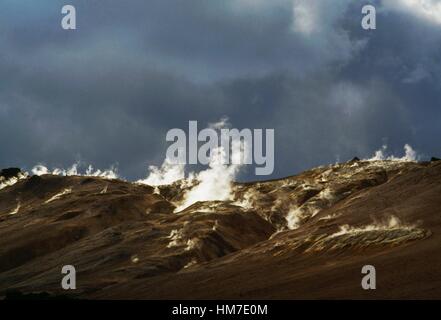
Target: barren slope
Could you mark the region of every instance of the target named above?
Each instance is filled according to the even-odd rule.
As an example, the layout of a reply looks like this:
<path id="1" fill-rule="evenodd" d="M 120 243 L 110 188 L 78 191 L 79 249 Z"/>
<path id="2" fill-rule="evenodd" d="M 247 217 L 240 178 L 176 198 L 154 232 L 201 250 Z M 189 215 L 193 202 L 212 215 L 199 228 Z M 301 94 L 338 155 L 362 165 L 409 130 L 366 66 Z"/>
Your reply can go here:
<path id="1" fill-rule="evenodd" d="M 70 294 L 85 298 L 400 298 L 441 298 L 441 162 L 421 163 L 390 161 L 355 161 L 338 165 L 316 168 L 295 176 L 273 181 L 239 184 L 234 185 L 234 199 L 227 201 L 198 202 L 180 212 L 173 212 L 188 185 L 178 183 L 157 188 L 116 180 L 75 176 L 61 177 L 52 175 L 23 177 L 17 182 L 0 190 L 0 295 L 13 288 L 25 292 L 47 291 L 55 294 L 64 293 L 60 286 L 62 265 L 75 265 L 77 272 L 77 290 Z M 374 265 L 377 270 L 377 290 L 363 291 L 360 286 L 362 265 Z"/>

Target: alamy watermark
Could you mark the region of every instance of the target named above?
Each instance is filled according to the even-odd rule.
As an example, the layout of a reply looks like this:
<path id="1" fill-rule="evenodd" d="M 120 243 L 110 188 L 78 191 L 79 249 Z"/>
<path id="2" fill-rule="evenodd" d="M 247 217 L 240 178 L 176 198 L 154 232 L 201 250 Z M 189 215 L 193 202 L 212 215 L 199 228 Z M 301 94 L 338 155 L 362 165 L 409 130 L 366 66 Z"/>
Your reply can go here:
<path id="1" fill-rule="evenodd" d="M 64 5 L 61 10 L 61 12 L 63 16 L 61 22 L 61 27 L 65 30 L 75 30 L 76 28 L 76 8 L 72 5 Z"/>
<path id="2" fill-rule="evenodd" d="M 362 14 L 364 15 L 361 22 L 361 25 L 364 30 L 375 30 L 376 28 L 376 8 L 372 5 L 364 5 L 362 8 Z"/>
<path id="3" fill-rule="evenodd" d="M 172 129 L 167 132 L 166 141 L 173 143 L 168 147 L 166 156 L 169 161 L 176 164 L 195 164 L 208 165 L 214 161 L 227 165 L 231 164 L 236 165 L 249 165 L 256 164 L 255 175 L 269 175 L 273 173 L 274 169 L 274 129 L 235 129 L 210 127 L 198 131 L 198 125 L 197 121 L 189 121 L 188 132 L 188 136 L 184 130 L 177 128 Z"/>
<path id="4" fill-rule="evenodd" d="M 373 5 L 369 4 L 363 6 L 361 12 L 363 16 L 361 21 L 361 25 L 364 30 L 376 30 L 376 9 Z M 61 27 L 65 30 L 76 30 L 76 8 L 72 5 L 64 5 L 61 10 L 63 16 L 61 22 Z"/>
<path id="5" fill-rule="evenodd" d="M 376 270 L 374 266 L 370 265 L 364 265 L 362 268 L 361 273 L 366 275 L 362 278 L 361 285 L 364 290 L 375 290 L 376 288 Z"/>
<path id="6" fill-rule="evenodd" d="M 67 274 L 62 278 L 61 285 L 64 290 L 75 290 L 76 288 L 76 270 L 74 266 L 72 265 L 64 265 L 62 268 L 61 274 Z"/>

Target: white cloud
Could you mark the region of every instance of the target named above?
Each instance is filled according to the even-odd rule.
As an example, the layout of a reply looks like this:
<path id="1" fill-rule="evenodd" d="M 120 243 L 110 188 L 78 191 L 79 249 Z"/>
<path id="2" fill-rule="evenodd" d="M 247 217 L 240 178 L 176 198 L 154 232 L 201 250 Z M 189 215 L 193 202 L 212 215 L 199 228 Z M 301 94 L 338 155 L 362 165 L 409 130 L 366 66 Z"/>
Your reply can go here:
<path id="1" fill-rule="evenodd" d="M 318 9 L 315 2 L 307 0 L 301 0 L 293 2 L 293 31 L 295 31 L 308 35 L 315 31 L 318 26 L 318 21 L 319 16 Z"/>
<path id="2" fill-rule="evenodd" d="M 383 5 L 385 9 L 396 11 L 406 12 L 416 16 L 430 22 L 441 25 L 441 0 L 383 0 Z"/>
<path id="3" fill-rule="evenodd" d="M 416 83 L 421 81 L 429 77 L 430 77 L 430 74 L 422 65 L 418 65 L 417 67 L 408 74 L 406 78 L 404 78 L 402 82 L 411 84 L 412 83 Z"/>

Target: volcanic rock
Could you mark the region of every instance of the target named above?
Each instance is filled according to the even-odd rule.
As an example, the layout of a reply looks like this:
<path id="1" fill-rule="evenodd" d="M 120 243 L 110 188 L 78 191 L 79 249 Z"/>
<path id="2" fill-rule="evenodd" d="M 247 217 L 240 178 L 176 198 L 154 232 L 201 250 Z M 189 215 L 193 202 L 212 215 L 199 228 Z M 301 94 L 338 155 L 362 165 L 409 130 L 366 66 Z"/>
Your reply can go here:
<path id="1" fill-rule="evenodd" d="M 0 177 L 2 177 L 7 180 L 8 179 L 15 177 L 16 177 L 21 173 L 21 169 L 17 168 L 8 168 L 0 170 Z"/>

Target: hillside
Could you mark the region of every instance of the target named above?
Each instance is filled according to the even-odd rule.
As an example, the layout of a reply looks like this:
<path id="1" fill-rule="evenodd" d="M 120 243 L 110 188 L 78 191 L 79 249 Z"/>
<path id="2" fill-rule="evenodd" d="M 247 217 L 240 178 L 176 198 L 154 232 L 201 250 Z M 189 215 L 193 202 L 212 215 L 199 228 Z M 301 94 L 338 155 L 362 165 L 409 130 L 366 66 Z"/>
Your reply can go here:
<path id="1" fill-rule="evenodd" d="M 8 290 L 15 289 L 25 293 L 46 292 L 90 299 L 228 299 L 403 298 L 408 299 L 441 298 L 441 162 L 355 161 L 316 168 L 288 178 L 263 182 L 234 183 L 232 200 L 197 202 L 181 211 L 175 212 L 186 191 L 193 186 L 185 181 L 157 187 L 98 177 L 41 175 L 27 176 L 13 171 L 20 179 L 9 176 L 1 178 L 3 186 L 0 190 L 0 297 Z M 77 290 L 68 292 L 60 288 L 62 265 L 74 265 L 77 271 Z M 377 289 L 366 291 L 361 288 L 361 267 L 368 264 L 375 266 L 377 273 Z"/>

